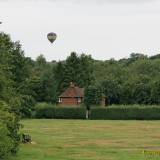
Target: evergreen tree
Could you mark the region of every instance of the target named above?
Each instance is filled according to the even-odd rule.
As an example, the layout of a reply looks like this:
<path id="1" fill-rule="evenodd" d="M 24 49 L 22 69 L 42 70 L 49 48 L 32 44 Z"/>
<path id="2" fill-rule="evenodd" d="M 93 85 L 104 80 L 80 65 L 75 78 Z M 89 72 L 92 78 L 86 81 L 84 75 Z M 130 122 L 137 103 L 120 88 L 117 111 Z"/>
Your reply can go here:
<path id="1" fill-rule="evenodd" d="M 91 56 L 88 56 L 84 54 L 81 54 L 80 58 L 79 56 L 80 69 L 79 76 L 80 74 L 79 78 L 80 76 L 79 82 L 79 86 L 82 87 L 87 87 L 92 84 L 93 84 L 95 79 L 93 75 L 93 58 L 92 60 Z"/>
<path id="2" fill-rule="evenodd" d="M 70 82 L 72 82 L 79 86 L 83 88 L 89 86 L 93 81 L 94 83 L 93 70 L 93 61 L 91 57 L 92 56 L 88 56 L 84 54 L 83 54 L 80 56 L 79 56 L 74 52 L 73 51 L 69 57 L 68 57 L 64 63 L 60 62 L 59 64 L 58 62 L 57 68 L 55 72 L 55 76 L 58 83 L 58 90 L 62 91 L 69 86 Z"/>
<path id="3" fill-rule="evenodd" d="M 56 92 L 57 96 L 61 94 L 64 90 L 66 86 L 65 82 L 64 84 L 65 80 L 64 81 L 65 77 L 65 66 L 63 62 L 59 61 L 53 71 L 54 73 L 55 84 L 56 88 Z"/>
<path id="4" fill-rule="evenodd" d="M 80 61 L 78 55 L 74 52 L 72 52 L 70 56 L 66 59 L 64 74 L 64 79 L 63 84 L 64 88 L 68 87 L 70 83 L 70 82 L 74 82 L 77 85 L 81 84 L 80 83 L 80 78 L 81 80 L 80 73 Z"/>

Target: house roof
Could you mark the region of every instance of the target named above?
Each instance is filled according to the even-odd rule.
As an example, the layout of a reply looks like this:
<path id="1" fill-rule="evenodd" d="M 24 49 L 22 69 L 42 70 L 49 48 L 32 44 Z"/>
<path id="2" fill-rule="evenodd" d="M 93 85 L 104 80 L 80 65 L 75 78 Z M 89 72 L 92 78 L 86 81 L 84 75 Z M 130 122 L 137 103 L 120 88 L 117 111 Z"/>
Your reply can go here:
<path id="1" fill-rule="evenodd" d="M 70 85 L 71 86 L 67 88 L 59 97 L 63 98 L 67 98 L 80 97 L 84 97 L 84 88 L 79 88 L 78 86 L 74 86 L 72 82 Z"/>

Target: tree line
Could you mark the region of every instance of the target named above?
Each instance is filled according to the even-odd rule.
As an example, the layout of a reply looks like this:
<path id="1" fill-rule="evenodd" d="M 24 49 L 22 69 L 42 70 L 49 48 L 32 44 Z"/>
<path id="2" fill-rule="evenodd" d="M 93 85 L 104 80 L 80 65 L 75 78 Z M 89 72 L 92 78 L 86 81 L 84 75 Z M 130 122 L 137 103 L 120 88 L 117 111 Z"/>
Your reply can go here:
<path id="1" fill-rule="evenodd" d="M 37 87 L 39 87 L 34 90 L 35 92 L 40 91 L 34 95 L 38 95 L 36 101 L 42 102 L 43 101 L 51 103 L 56 103 L 59 95 L 68 87 L 70 82 L 73 82 L 80 87 L 85 88 L 86 97 L 86 101 L 91 105 L 99 105 L 103 94 L 106 98 L 107 96 L 108 104 L 142 104 L 151 105 L 160 103 L 160 55 L 158 54 L 154 56 L 148 57 L 147 55 L 136 53 L 132 53 L 129 58 L 117 60 L 112 59 L 103 61 L 99 60 L 95 60 L 90 56 L 83 54 L 79 55 L 73 51 L 65 61 L 54 62 L 46 62 L 45 58 L 41 54 L 34 63 L 35 64 L 35 68 L 39 70 L 39 75 L 37 74 L 38 83 Z M 44 94 L 39 94 L 42 92 Z"/>

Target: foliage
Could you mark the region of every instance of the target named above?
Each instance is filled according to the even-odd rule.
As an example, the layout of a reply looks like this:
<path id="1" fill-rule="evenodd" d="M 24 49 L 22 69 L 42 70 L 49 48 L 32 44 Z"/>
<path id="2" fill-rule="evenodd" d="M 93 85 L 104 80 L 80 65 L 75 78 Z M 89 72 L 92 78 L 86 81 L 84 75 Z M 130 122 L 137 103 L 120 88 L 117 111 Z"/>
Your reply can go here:
<path id="1" fill-rule="evenodd" d="M 0 33 L 0 87 L 0 119 L 1 131 L 4 135 L 4 142 L 2 139 L 1 144 L 1 148 L 3 145 L 3 147 L 0 152 L 0 159 L 7 157 L 8 155 L 17 153 L 20 140 L 19 130 L 20 126 L 19 122 L 20 118 L 22 105 L 28 103 L 26 102 L 24 103 L 25 100 L 21 96 L 25 96 L 20 89 L 20 87 L 29 76 L 30 71 L 29 64 L 29 59 L 25 58 L 19 42 L 12 42 L 9 36 L 10 35 L 8 35 L 4 33 Z"/>
<path id="2" fill-rule="evenodd" d="M 46 118 L 53 119 L 51 118 L 58 119 L 85 119 L 85 108 L 83 107 L 63 107 L 61 106 L 57 107 L 51 104 L 44 103 L 40 103 L 36 105 L 35 110 L 35 117 L 38 118 Z"/>
<path id="3" fill-rule="evenodd" d="M 120 91 L 120 87 L 118 82 L 114 79 L 105 79 L 102 83 L 102 87 L 104 95 L 108 96 L 107 97 L 109 102 L 107 103 L 112 104 L 114 103 L 115 104 L 119 104 Z"/>
<path id="4" fill-rule="evenodd" d="M 61 94 L 63 92 L 64 88 L 64 83 L 63 85 L 64 81 L 63 83 L 64 79 L 64 76 L 65 66 L 61 61 L 59 61 L 54 69 L 54 74 L 56 85 L 55 83 L 57 96 Z"/>
<path id="5" fill-rule="evenodd" d="M 160 120 L 160 107 L 158 106 L 141 106 L 135 105 L 131 106 L 127 106 L 123 105 L 125 106 L 113 106 L 105 108 L 95 107 L 97 108 L 92 108 L 91 113 L 90 119 L 96 119 L 101 120 L 99 119 L 110 120 Z"/>
<path id="6" fill-rule="evenodd" d="M 84 54 L 83 54 L 79 56 L 74 52 L 72 52 L 69 57 L 68 56 L 66 60 L 64 63 L 60 62 L 57 65 L 55 71 L 55 79 L 57 83 L 58 88 L 56 89 L 61 92 L 66 88 L 69 86 L 70 82 L 73 82 L 80 87 L 86 87 L 90 85 L 94 80 L 93 74 L 93 61 L 91 57 L 92 56 L 88 56 Z"/>
<path id="7" fill-rule="evenodd" d="M 11 108 L 5 102 L 1 101 L 0 102 L 0 122 L 2 129 L 1 127 L 1 132 L 4 133 L 4 140 L 7 141 L 3 143 L 3 140 L 1 145 L 4 145 L 4 150 L 2 150 L 3 154 L 3 157 L 5 157 L 11 154 L 15 154 L 17 152 L 20 138 L 19 131 L 18 133 L 20 126 L 19 121 L 19 117 L 14 114 L 16 113 L 11 112 Z M 5 152 L 5 148 L 7 149 Z M 6 147 L 5 145 L 6 144 Z"/>
<path id="8" fill-rule="evenodd" d="M 24 52 L 22 51 L 21 46 L 19 42 L 12 42 L 9 35 L 8 35 L 4 33 L 0 33 L 0 83 L 0 100 L 2 100 L 6 102 L 10 107 L 11 111 L 15 113 L 17 115 L 24 115 L 23 111 L 27 110 L 27 108 L 26 109 L 22 109 L 22 107 L 26 106 L 27 107 L 31 104 L 29 100 L 28 99 L 30 98 L 24 98 L 26 97 L 30 97 L 30 93 L 27 93 L 23 88 L 24 85 L 26 81 L 30 78 L 31 70 L 33 64 L 31 59 L 24 56 Z"/>
<path id="9" fill-rule="evenodd" d="M 37 105 L 36 103 L 35 110 L 35 117 L 38 118 L 51 118 L 49 119 L 54 118 L 55 114 L 55 110 L 53 105 L 45 103 L 38 103 Z"/>
<path id="10" fill-rule="evenodd" d="M 90 107 L 92 105 L 100 105 L 102 98 L 102 94 L 101 89 L 97 86 L 89 86 L 85 89 L 85 93 L 84 104 L 88 107 Z"/>
<path id="11" fill-rule="evenodd" d="M 6 158 L 7 156 L 11 154 L 12 146 L 12 141 L 11 137 L 8 136 L 9 133 L 7 128 L 4 124 L 0 122 L 0 158 L 1 160 Z"/>
<path id="12" fill-rule="evenodd" d="M 111 104 L 159 104 L 159 97 L 158 99 L 159 91 L 159 87 L 158 83 L 160 76 L 159 77 L 160 69 L 160 60 L 158 57 L 150 58 L 144 55 L 140 54 L 131 54 L 131 56 L 127 59 L 123 59 L 116 61 L 117 60 L 99 61 L 94 61 L 94 77 L 96 77 L 95 82 L 101 85 L 103 91 L 106 96 Z"/>
<path id="13" fill-rule="evenodd" d="M 33 113 L 35 103 L 36 103 L 34 98 L 32 96 L 28 95 L 21 95 L 21 105 L 20 109 L 21 117 L 23 118 L 27 117 L 28 118 L 32 116 L 32 111 Z"/>
<path id="14" fill-rule="evenodd" d="M 55 110 L 55 119 L 85 119 L 86 113 L 86 109 L 83 107 L 56 107 Z"/>
<path id="15" fill-rule="evenodd" d="M 151 99 L 153 104 L 160 104 L 160 97 L 159 99 L 160 95 L 160 83 L 159 79 L 155 80 L 154 80 L 151 85 Z"/>
<path id="16" fill-rule="evenodd" d="M 57 62 L 56 61 L 48 62 L 44 59 L 46 58 L 42 55 L 37 57 L 36 61 L 26 60 L 26 68 L 28 68 L 27 73 L 29 73 L 29 77 L 23 81 L 24 83 L 19 86 L 20 93 L 22 94 L 30 95 L 34 98 L 36 102 L 44 102 L 57 104 L 58 100 L 58 96 L 69 86 L 70 82 L 74 82 L 74 84 L 87 89 L 87 88 L 100 86 L 101 91 L 107 98 L 109 104 L 159 104 L 159 87 L 158 83 L 160 76 L 159 77 L 160 69 L 160 60 L 158 55 L 153 57 L 148 57 L 140 53 L 132 53 L 129 58 L 117 60 L 112 59 L 104 61 L 93 60 L 92 57 L 84 54 L 79 55 L 75 52 L 72 52 L 67 58 L 66 60 Z M 92 94 L 94 100 L 91 100 L 92 104 L 96 105 L 100 103 L 98 101 Z M 5 82 L 4 78 L 1 79 L 3 84 Z"/>
<path id="17" fill-rule="evenodd" d="M 108 107 L 97 107 L 91 106 L 91 110 L 90 119 L 95 119 L 102 120 L 100 119 L 115 120 L 160 120 L 160 107 L 158 106 L 152 105 L 148 106 L 134 105 L 119 105 L 113 106 L 115 105 Z M 86 110 L 85 107 L 81 106 L 82 107 L 71 107 L 55 106 L 51 104 L 44 103 L 40 103 L 36 105 L 35 110 L 35 118 L 39 118 L 56 119 L 85 119 L 86 114 Z"/>
<path id="18" fill-rule="evenodd" d="M 81 79 L 80 74 L 80 68 L 81 70 L 80 66 L 79 59 L 78 55 L 74 52 L 72 52 L 70 56 L 66 59 L 64 74 L 64 81 L 63 79 L 64 83 L 63 81 L 64 84 L 63 85 L 65 88 L 69 86 L 70 82 L 73 82 L 77 84 L 78 86 L 79 84 L 79 80 Z"/>

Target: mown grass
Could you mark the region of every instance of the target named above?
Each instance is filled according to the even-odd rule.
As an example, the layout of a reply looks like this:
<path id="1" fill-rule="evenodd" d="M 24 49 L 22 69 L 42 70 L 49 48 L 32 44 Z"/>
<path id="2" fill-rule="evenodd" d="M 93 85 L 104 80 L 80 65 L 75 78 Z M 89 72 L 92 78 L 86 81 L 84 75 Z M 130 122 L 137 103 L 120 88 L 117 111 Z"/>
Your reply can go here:
<path id="1" fill-rule="evenodd" d="M 67 120 L 23 120 L 24 127 L 22 130 L 23 132 L 32 136 L 33 144 L 22 144 L 19 152 L 17 156 L 10 160 L 142 160 L 146 158 L 142 153 L 142 149 L 156 150 L 160 150 L 160 121 L 105 121 Z"/>

